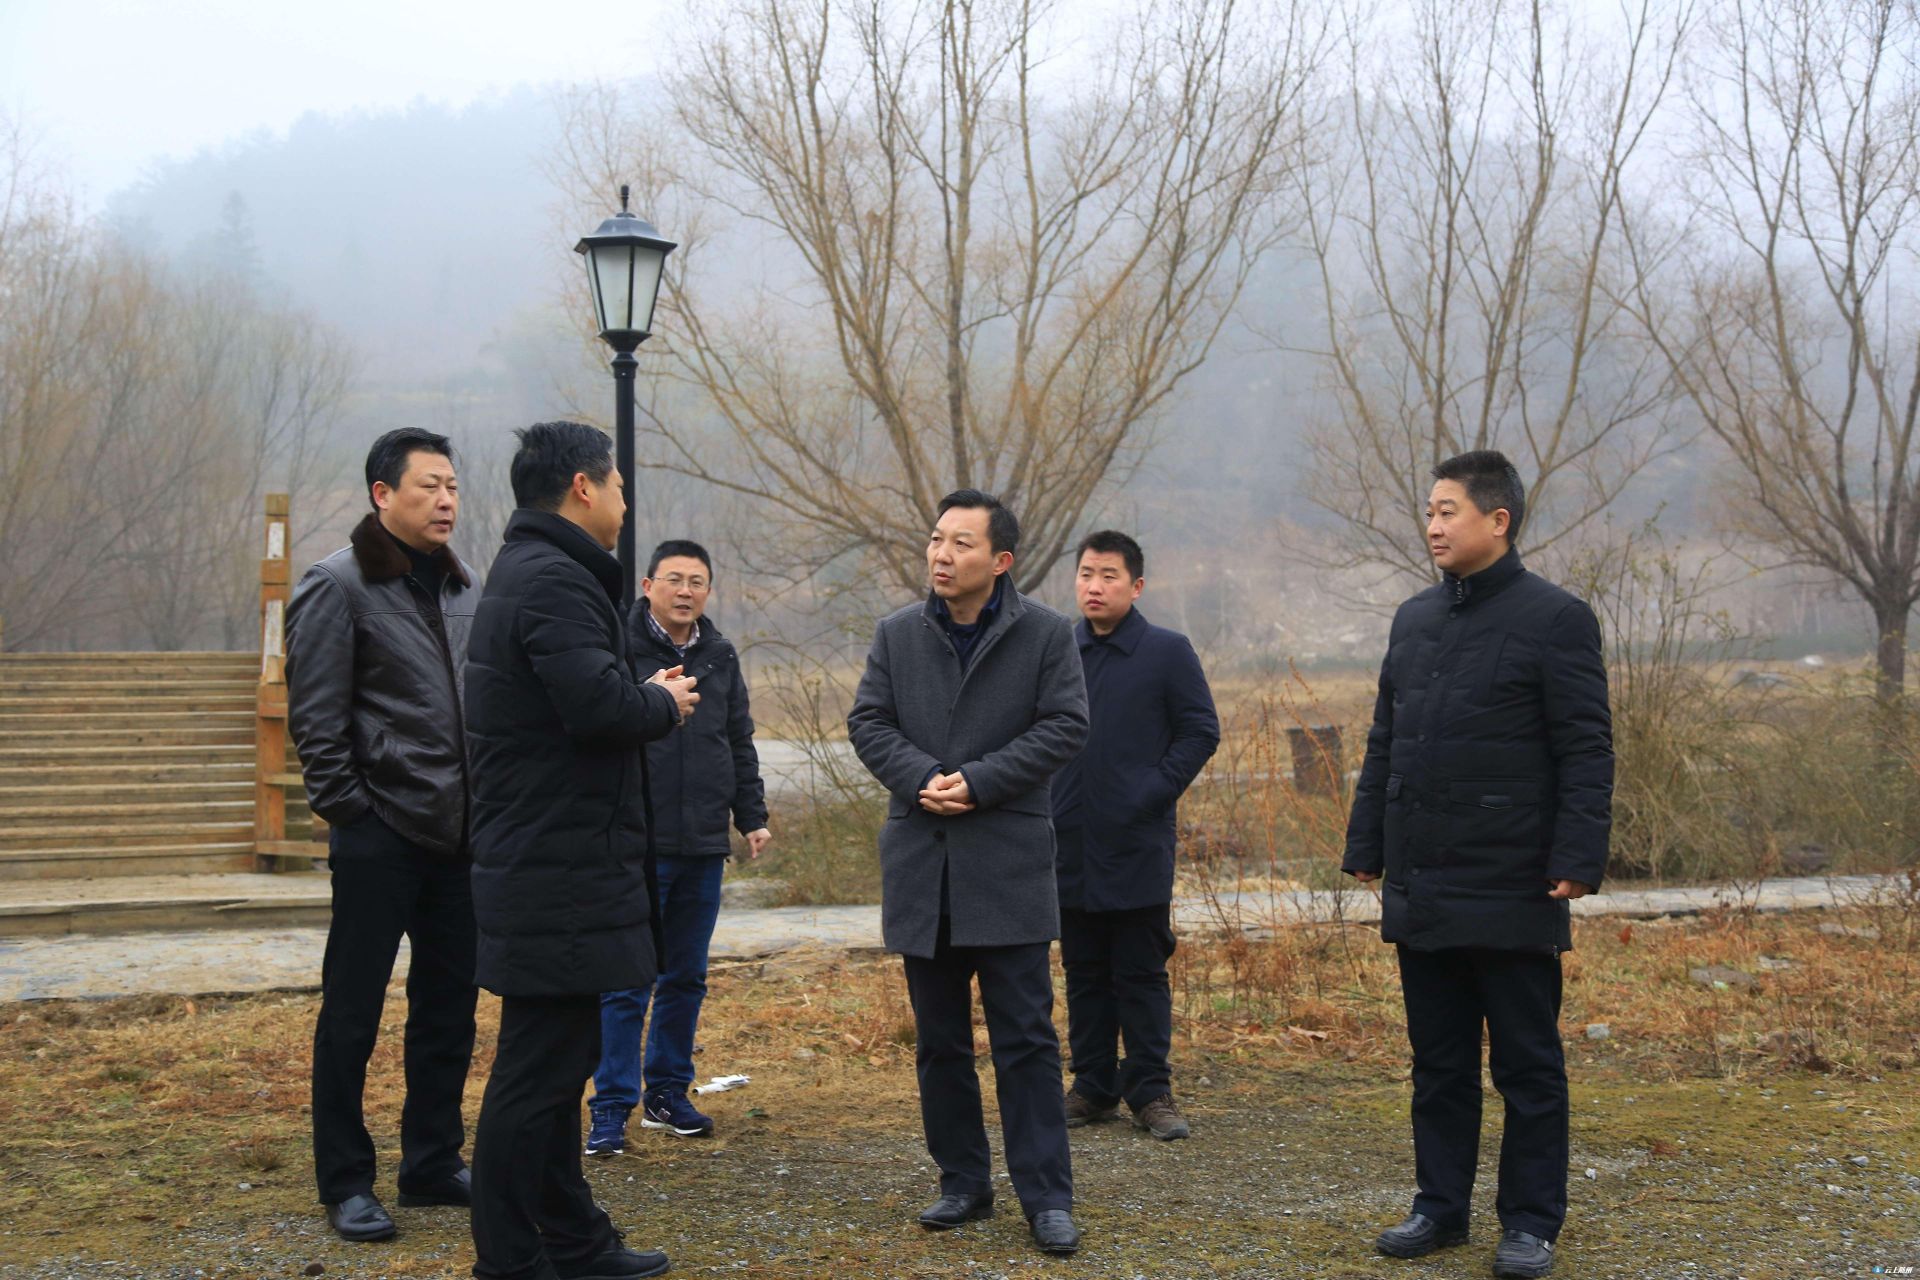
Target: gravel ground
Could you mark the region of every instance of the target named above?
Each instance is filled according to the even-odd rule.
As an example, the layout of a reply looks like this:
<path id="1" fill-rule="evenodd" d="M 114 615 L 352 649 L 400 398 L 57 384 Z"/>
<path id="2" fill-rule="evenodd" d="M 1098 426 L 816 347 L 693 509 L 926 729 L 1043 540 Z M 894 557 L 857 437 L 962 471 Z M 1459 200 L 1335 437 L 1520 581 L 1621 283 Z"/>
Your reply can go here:
<path id="1" fill-rule="evenodd" d="M 876 1070 L 864 1114 L 841 1081 L 810 1080 L 806 1071 L 711 1100 L 722 1136 L 704 1142 L 635 1131 L 629 1156 L 588 1164 L 597 1194 L 636 1246 L 666 1248 L 678 1274 L 801 1277 L 1216 1277 L 1484 1277 L 1497 1233 L 1488 1163 L 1471 1245 L 1424 1261 L 1400 1264 L 1371 1254 L 1370 1236 L 1402 1211 L 1411 1186 L 1403 1083 L 1332 1063 L 1281 1073 L 1223 1056 L 1195 1064 L 1187 1090 L 1195 1138 L 1162 1144 L 1120 1122 L 1090 1127 L 1072 1138 L 1085 1249 L 1070 1261 L 1035 1254 L 1004 1182 L 998 1218 L 947 1234 L 924 1233 L 911 1220 L 934 1189 L 908 1081 Z M 1573 1207 L 1556 1275 L 1647 1279 L 1866 1276 L 1920 1266 L 1920 1162 L 1909 1082 L 1845 1085 L 1809 1075 L 1767 1083 L 1588 1081 L 1576 1075 Z M 27 1236 L 0 1222 L 0 1276 L 10 1280 L 176 1280 L 189 1277 L 413 1277 L 466 1275 L 472 1259 L 463 1215 L 453 1210 L 394 1210 L 403 1235 L 393 1244 L 350 1246 L 333 1238 L 309 1200 L 305 1169 L 291 1164 L 248 1184 L 179 1186 L 193 1213 L 170 1222 L 74 1223 Z M 57 1189 L 56 1169 L 0 1171 Z"/>

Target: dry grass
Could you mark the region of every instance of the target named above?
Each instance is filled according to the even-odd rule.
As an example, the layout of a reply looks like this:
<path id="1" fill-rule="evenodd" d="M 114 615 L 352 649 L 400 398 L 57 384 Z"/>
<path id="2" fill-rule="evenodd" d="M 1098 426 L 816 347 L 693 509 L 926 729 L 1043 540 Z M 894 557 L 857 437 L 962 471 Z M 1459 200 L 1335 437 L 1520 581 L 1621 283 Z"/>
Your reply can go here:
<path id="1" fill-rule="evenodd" d="M 227 1258 L 257 1246 L 334 1257 L 313 1212 L 305 1112 L 312 996 L 202 1001 L 167 998 L 5 1007 L 0 1020 L 0 1262 L 48 1257 Z M 1580 1087 L 1696 1098 L 1692 1081 L 1786 1089 L 1865 1097 L 1897 1134 L 1920 1124 L 1905 1083 L 1920 1051 L 1920 964 L 1912 903 L 1891 902 L 1839 916 L 1727 914 L 1669 923 L 1581 923 L 1567 966 L 1565 1030 Z M 712 1195 L 719 1168 L 734 1159 L 853 1179 L 882 1221 L 904 1217 L 928 1180 L 910 1166 L 917 1139 L 911 1021 L 897 960 L 799 953 L 717 970 L 702 1034 L 701 1074 L 748 1071 L 752 1087 L 711 1099 L 723 1136 L 714 1145 L 667 1143 L 651 1148 L 645 1183 L 675 1194 Z M 1406 1054 L 1391 950 L 1358 925 L 1294 929 L 1267 939 L 1187 939 L 1176 954 L 1177 1072 L 1216 1083 L 1197 1105 L 1203 1123 L 1225 1130 L 1238 1109 L 1268 1107 L 1274 1087 L 1366 1115 L 1383 1196 L 1397 1183 Z M 404 1006 L 395 992 L 368 1082 L 368 1112 L 390 1170 L 401 1092 L 399 1045 Z M 421 1229 L 405 1218 L 408 1246 L 381 1256 L 382 1275 L 459 1275 L 471 1261 L 459 1224 Z M 498 1004 L 485 998 L 469 1097 L 470 1120 L 491 1060 Z M 1753 989 L 1713 989 L 1690 980 L 1687 970 L 1715 963 L 1755 975 Z M 801 1267 L 764 1274 L 898 1275 L 888 1268 L 839 1270 L 825 1254 Z M 1231 1151 L 1223 1136 L 1213 1160 L 1258 1159 Z M 1585 1025 L 1605 1022 L 1611 1038 L 1587 1040 Z"/>

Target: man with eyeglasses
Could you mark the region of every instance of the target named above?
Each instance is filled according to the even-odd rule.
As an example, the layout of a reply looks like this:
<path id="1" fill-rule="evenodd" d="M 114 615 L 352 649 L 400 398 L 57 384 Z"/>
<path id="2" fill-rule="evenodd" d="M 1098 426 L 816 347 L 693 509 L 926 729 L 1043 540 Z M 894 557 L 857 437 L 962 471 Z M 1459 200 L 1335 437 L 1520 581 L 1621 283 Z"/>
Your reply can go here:
<path id="1" fill-rule="evenodd" d="M 626 1126 L 635 1106 L 642 1107 L 642 1126 L 682 1137 L 711 1136 L 714 1122 L 690 1103 L 695 1032 L 705 993 L 709 946 L 719 911 L 723 867 L 730 852 L 729 818 L 743 837 L 749 858 L 757 858 L 772 840 L 754 741 L 747 686 L 737 651 L 706 615 L 713 579 L 710 555 L 699 543 L 672 539 L 655 548 L 628 626 L 629 658 L 638 680 L 677 666 L 696 679 L 701 695 L 701 713 L 646 749 L 658 878 L 657 908 L 663 950 L 653 987 L 606 992 L 601 997 L 602 1050 L 591 1106 L 587 1154 L 609 1158 L 624 1151 Z"/>

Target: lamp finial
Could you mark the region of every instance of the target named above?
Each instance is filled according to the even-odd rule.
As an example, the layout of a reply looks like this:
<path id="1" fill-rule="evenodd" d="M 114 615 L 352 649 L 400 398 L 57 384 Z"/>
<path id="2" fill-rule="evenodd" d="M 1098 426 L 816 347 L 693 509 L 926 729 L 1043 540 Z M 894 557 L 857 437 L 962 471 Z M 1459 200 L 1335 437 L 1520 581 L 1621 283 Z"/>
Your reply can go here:
<path id="1" fill-rule="evenodd" d="M 629 197 L 629 193 L 630 189 L 628 184 L 622 183 L 619 189 L 622 213 L 628 213 Z"/>

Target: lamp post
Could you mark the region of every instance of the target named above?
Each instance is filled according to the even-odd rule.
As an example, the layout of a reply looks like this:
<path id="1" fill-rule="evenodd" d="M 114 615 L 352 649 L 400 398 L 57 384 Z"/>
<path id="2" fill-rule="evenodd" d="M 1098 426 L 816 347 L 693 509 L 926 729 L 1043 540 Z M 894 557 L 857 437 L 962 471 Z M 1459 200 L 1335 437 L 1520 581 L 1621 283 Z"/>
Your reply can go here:
<path id="1" fill-rule="evenodd" d="M 630 512 L 618 535 L 617 553 L 622 569 L 622 604 L 630 607 L 635 597 L 636 571 L 634 507 L 637 503 L 634 473 L 636 347 L 649 336 L 666 255 L 677 245 L 661 237 L 655 227 L 628 210 L 629 186 L 620 186 L 621 210 L 576 244 L 576 252 L 584 254 L 601 338 L 613 349 L 612 369 L 616 388 L 616 462 L 626 493 Z"/>

